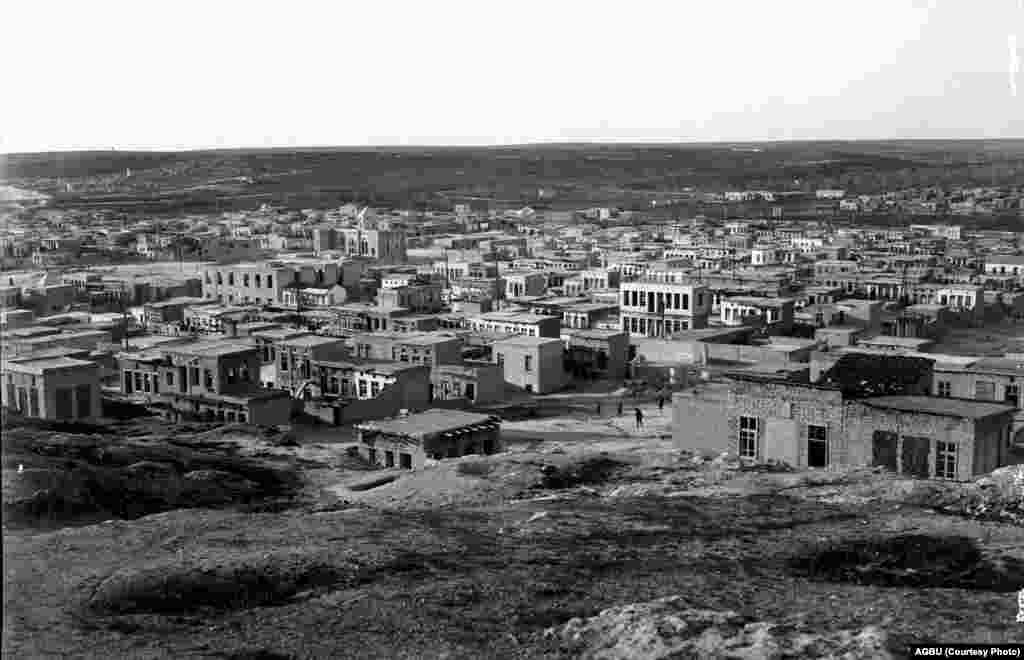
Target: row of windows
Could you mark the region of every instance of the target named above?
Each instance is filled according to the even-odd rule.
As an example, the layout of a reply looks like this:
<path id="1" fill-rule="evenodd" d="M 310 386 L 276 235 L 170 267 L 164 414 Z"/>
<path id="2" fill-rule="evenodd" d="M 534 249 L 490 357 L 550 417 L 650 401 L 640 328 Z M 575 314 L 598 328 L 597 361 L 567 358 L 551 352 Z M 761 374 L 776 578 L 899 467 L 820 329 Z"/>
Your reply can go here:
<path id="1" fill-rule="evenodd" d="M 760 418 L 741 415 L 739 422 L 738 452 L 740 457 L 755 459 L 759 458 L 759 444 L 762 428 Z M 827 427 L 820 425 L 807 425 L 808 463 L 813 466 L 827 465 L 828 439 Z M 952 479 L 957 477 L 957 444 L 952 442 L 939 441 L 935 442 L 935 477 Z"/>
<path id="2" fill-rule="evenodd" d="M 664 329 L 667 333 L 684 331 L 689 329 L 689 321 L 676 319 L 671 319 L 657 320 L 633 317 L 624 317 L 622 320 L 622 330 L 628 332 L 640 334 L 654 334 L 658 332 L 658 323 L 664 323 Z"/>
<path id="3" fill-rule="evenodd" d="M 989 401 L 995 401 L 999 400 L 996 393 L 996 383 L 992 381 L 982 380 L 976 380 L 975 385 L 974 397 L 976 400 Z M 1004 386 L 1002 401 L 1009 404 L 1019 407 L 1020 403 L 1020 385 L 1016 383 L 1009 383 Z M 947 398 L 952 397 L 952 383 L 949 381 L 936 381 L 936 392 L 937 396 Z"/>
<path id="4" fill-rule="evenodd" d="M 689 294 L 681 293 L 647 292 L 642 290 L 623 290 L 622 295 L 622 306 L 641 307 L 646 306 L 658 311 L 665 309 L 686 310 L 690 308 Z M 702 307 L 704 303 L 703 298 L 703 293 L 697 293 L 697 306 Z"/>
<path id="5" fill-rule="evenodd" d="M 255 274 L 253 279 L 256 289 L 264 285 L 261 283 L 265 281 L 266 288 L 273 288 L 273 276 L 269 274 L 262 278 L 261 274 Z M 209 272 L 205 273 L 205 284 L 212 284 L 215 279 L 217 285 L 223 285 L 225 278 L 221 272 L 217 271 L 212 279 Z M 250 287 L 250 275 L 244 272 L 240 278 L 242 287 Z M 234 286 L 236 282 L 235 274 L 232 272 L 228 272 L 227 277 L 227 286 Z M 318 271 L 318 280 L 323 281 L 323 271 Z"/>

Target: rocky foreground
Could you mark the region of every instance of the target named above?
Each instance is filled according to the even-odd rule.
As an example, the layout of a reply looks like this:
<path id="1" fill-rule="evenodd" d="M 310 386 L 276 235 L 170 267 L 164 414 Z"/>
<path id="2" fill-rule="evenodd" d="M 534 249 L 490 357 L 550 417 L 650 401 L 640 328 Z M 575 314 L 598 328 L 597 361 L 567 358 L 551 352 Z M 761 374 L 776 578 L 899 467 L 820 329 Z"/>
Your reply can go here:
<path id="1" fill-rule="evenodd" d="M 1024 588 L 1024 493 L 1016 468 L 1006 468 L 973 484 L 948 484 L 900 479 L 871 470 L 797 473 L 782 466 L 746 467 L 729 458 L 643 452 L 552 451 L 540 444 L 494 456 L 445 461 L 421 473 L 368 472 L 341 449 L 296 446 L 286 434 L 242 427 L 190 428 L 129 424 L 105 428 L 48 428 L 17 426 L 4 436 L 5 581 L 4 657 L 413 658 L 871 658 L 900 657 L 908 641 L 1022 641 L 1024 630 L 1015 621 L 1018 589 Z"/>

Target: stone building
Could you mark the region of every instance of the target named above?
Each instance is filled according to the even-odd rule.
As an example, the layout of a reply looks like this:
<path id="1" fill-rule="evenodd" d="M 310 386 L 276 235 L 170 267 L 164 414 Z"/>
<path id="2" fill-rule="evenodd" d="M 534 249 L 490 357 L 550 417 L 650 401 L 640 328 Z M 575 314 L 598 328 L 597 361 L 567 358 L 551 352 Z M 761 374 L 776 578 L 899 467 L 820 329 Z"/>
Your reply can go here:
<path id="1" fill-rule="evenodd" d="M 568 379 L 564 369 L 564 343 L 559 339 L 528 336 L 518 336 L 494 342 L 492 352 L 494 362 L 502 367 L 505 381 L 528 392 L 542 394 L 560 390 L 567 384 Z"/>
<path id="2" fill-rule="evenodd" d="M 571 331 L 568 336 L 568 363 L 575 376 L 603 378 L 615 380 L 624 379 L 627 375 L 630 343 L 628 334 L 615 330 L 603 330 L 590 329 Z"/>
<path id="3" fill-rule="evenodd" d="M 190 417 L 264 425 L 279 425 L 289 423 L 292 408 L 291 399 L 287 391 L 263 388 L 259 383 L 261 356 L 259 347 L 235 341 L 202 341 L 186 344 L 177 344 L 139 353 L 122 354 L 119 358 L 122 372 L 122 392 L 127 395 L 141 394 L 154 403 L 161 403 L 172 417 Z"/>
<path id="4" fill-rule="evenodd" d="M 502 450 L 499 419 L 493 416 L 453 410 L 431 409 L 424 412 L 364 423 L 356 426 L 360 454 L 371 463 L 380 467 L 418 470 L 425 468 L 427 459 L 438 460 L 472 454 L 491 454 Z"/>
<path id="5" fill-rule="evenodd" d="M 3 407 L 18 411 L 25 416 L 58 421 L 86 420 L 101 417 L 100 366 L 94 362 L 65 357 L 7 359 L 3 364 Z"/>
<path id="6" fill-rule="evenodd" d="M 831 466 L 879 466 L 910 476 L 966 480 L 1001 466 L 1009 457 L 1014 410 L 1012 406 L 977 401 L 945 399 L 914 394 L 852 397 L 838 387 L 817 385 L 787 377 L 731 373 L 727 389 L 708 390 L 708 394 L 679 393 L 674 396 L 674 438 L 682 449 L 727 451 L 753 461 L 781 461 L 800 468 L 823 468 Z"/>
<path id="7" fill-rule="evenodd" d="M 712 308 L 712 298 L 705 286 L 697 285 L 635 281 L 621 284 L 620 314 L 621 329 L 632 334 L 655 337 L 661 337 L 685 330 L 705 328 Z"/>

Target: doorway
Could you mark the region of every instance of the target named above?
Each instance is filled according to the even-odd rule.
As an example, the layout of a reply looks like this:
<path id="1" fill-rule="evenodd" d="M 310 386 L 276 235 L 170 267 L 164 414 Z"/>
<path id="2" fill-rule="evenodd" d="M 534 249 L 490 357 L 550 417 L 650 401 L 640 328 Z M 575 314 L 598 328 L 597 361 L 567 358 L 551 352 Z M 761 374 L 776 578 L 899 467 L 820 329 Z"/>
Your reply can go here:
<path id="1" fill-rule="evenodd" d="M 406 453 L 402 453 L 399 455 L 400 463 L 400 467 L 404 469 L 412 469 L 412 458 L 411 454 Z"/>
<path id="2" fill-rule="evenodd" d="M 808 467 L 826 467 L 828 464 L 828 452 L 827 427 L 816 425 L 809 425 L 807 435 L 807 457 Z"/>
<path id="3" fill-rule="evenodd" d="M 471 402 L 475 400 L 475 385 L 472 383 L 466 383 L 464 391 L 465 394 L 465 398 Z"/>
<path id="4" fill-rule="evenodd" d="M 898 469 L 897 460 L 897 434 L 886 431 L 875 431 L 873 435 L 873 445 L 872 443 L 873 456 L 872 465 L 882 467 L 895 473 Z"/>

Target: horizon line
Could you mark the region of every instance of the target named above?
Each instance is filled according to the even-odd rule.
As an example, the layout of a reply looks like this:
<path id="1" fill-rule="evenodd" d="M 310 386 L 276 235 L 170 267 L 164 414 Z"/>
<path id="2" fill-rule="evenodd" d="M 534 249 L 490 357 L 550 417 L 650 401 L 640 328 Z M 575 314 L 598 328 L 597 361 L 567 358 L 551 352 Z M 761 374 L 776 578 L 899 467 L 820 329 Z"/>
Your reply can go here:
<path id="1" fill-rule="evenodd" d="M 243 151 L 291 151 L 342 150 L 363 151 L 369 150 L 462 149 L 507 149 L 549 147 L 599 146 L 638 147 L 682 147 L 832 143 L 937 142 L 1003 142 L 1024 141 L 1023 135 L 1012 137 L 897 137 L 875 138 L 817 138 L 795 139 L 785 138 L 687 141 L 683 140 L 627 140 L 605 139 L 591 140 L 539 141 L 515 143 L 485 143 L 475 144 L 441 143 L 392 144 L 384 143 L 360 145 L 356 144 L 267 146 L 207 146 L 170 149 L 153 147 L 60 149 L 37 151 L 0 151 L 0 156 L 29 156 L 53 154 L 100 153 L 197 153 Z"/>

